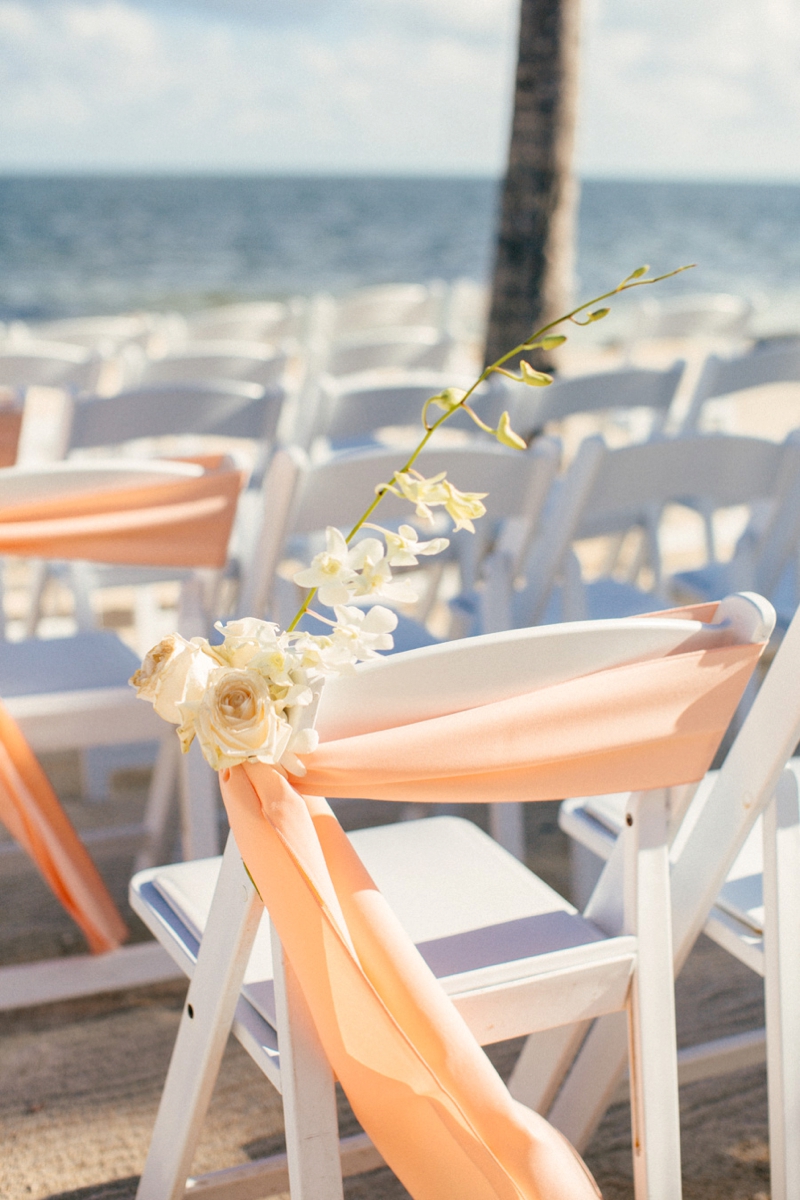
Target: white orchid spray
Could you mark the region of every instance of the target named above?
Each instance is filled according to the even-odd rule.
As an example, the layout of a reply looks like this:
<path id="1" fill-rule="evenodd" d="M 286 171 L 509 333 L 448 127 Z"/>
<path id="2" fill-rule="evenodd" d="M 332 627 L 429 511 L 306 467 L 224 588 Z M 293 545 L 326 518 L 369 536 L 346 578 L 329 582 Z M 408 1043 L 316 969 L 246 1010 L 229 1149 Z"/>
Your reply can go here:
<path id="1" fill-rule="evenodd" d="M 526 352 L 554 350 L 568 339 L 550 331 L 567 322 L 585 326 L 605 317 L 610 309 L 592 306 L 630 289 L 659 282 L 688 268 L 648 278 L 648 267 L 640 267 L 613 289 L 534 331 L 527 340 L 484 369 L 469 390 L 449 388 L 425 401 L 422 412 L 423 433 L 418 445 L 388 481 L 375 487 L 375 498 L 346 535 L 334 526 L 326 529 L 325 548 L 292 577 L 308 593 L 287 629 L 252 617 L 216 624 L 223 641 L 213 645 L 203 637 L 187 641 L 175 633 L 152 649 L 130 681 L 141 699 L 149 700 L 162 718 L 174 724 L 184 753 L 196 738 L 208 763 L 217 771 L 246 762 L 269 763 L 299 778 L 306 772 L 302 759 L 316 748 L 317 736 L 306 715 L 324 676 L 354 671 L 356 665 L 392 648 L 398 616 L 384 605 L 360 606 L 372 599 L 404 604 L 417 598 L 409 579 L 393 577 L 393 569 L 418 566 L 419 557 L 440 554 L 450 543 L 441 535 L 422 542 L 415 527 L 402 523 L 396 532 L 371 522 L 371 516 L 389 493 L 412 504 L 418 520 L 432 524 L 435 509 L 441 509 L 452 519 L 455 531 L 474 532 L 474 521 L 485 515 L 484 493 L 461 492 L 442 472 L 427 479 L 413 465 L 438 428 L 460 409 L 502 445 L 524 451 L 526 444 L 512 429 L 508 412 L 502 413 L 496 429 L 484 423 L 469 402 L 479 385 L 496 372 L 535 388 L 551 384 L 552 377 L 518 356 Z M 326 634 L 314 634 L 298 628 L 306 613 L 329 628 Z M 332 618 L 310 607 L 313 601 L 333 612 Z M 432 407 L 442 412 L 434 421 L 428 419 Z M 505 365 L 517 359 L 518 374 Z M 358 537 L 364 531 L 380 535 Z"/>

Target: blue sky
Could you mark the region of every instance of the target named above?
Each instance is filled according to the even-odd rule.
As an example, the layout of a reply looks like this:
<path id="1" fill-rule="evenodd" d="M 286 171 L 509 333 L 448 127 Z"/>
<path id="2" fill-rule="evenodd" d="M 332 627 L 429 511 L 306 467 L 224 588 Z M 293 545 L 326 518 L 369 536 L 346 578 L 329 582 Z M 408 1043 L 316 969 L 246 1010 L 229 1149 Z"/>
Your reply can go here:
<path id="1" fill-rule="evenodd" d="M 0 0 L 0 170 L 207 170 L 493 174 L 501 171 L 506 151 L 516 35 L 517 0 Z M 800 180 L 800 0 L 585 0 L 578 166 L 587 175 Z"/>

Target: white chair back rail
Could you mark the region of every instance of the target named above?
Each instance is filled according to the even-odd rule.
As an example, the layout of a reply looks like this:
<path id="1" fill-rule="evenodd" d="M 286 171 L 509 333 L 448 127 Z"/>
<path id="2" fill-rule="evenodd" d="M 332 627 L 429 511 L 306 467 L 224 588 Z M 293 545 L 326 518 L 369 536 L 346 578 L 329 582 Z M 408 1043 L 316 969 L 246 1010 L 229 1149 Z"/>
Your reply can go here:
<path id="1" fill-rule="evenodd" d="M 774 383 L 800 382 L 800 341 L 788 341 L 753 350 L 745 354 L 730 358 L 711 355 L 706 359 L 694 390 L 684 425 L 685 430 L 695 429 L 701 421 L 703 408 L 707 400 Z"/>
<path id="2" fill-rule="evenodd" d="M 652 432 L 662 429 L 686 367 L 684 361 L 678 361 L 665 370 L 635 367 L 572 377 L 558 376 L 549 387 L 538 389 L 519 386 L 514 389 L 514 406 L 512 410 L 512 426 L 526 438 L 542 430 L 548 422 L 557 422 L 577 413 L 643 408 L 652 410 L 654 416 Z"/>
<path id="3" fill-rule="evenodd" d="M 109 397 L 90 397 L 74 403 L 69 442 L 70 450 L 117 444 L 136 439 L 188 434 L 207 436 L 257 439 L 270 442 L 274 439 L 285 396 L 282 388 L 275 384 L 268 386 L 236 380 L 217 379 L 212 382 L 156 384 L 126 390 Z"/>
<path id="4" fill-rule="evenodd" d="M 325 436 L 332 444 L 362 441 L 379 428 L 395 426 L 419 426 L 422 409 L 426 400 L 451 386 L 467 391 L 475 379 L 434 372 L 407 371 L 400 378 L 389 381 L 379 372 L 367 372 L 338 379 L 328 376 L 322 377 L 315 424 L 310 436 Z M 495 426 L 503 407 L 509 406 L 505 386 L 492 381 L 476 390 L 473 407 L 485 423 Z M 456 428 L 472 433 L 478 433 L 477 427 L 467 414 L 457 414 L 448 420 L 447 429 Z M 442 410 L 432 407 L 429 415 L 434 418 L 440 415 Z"/>

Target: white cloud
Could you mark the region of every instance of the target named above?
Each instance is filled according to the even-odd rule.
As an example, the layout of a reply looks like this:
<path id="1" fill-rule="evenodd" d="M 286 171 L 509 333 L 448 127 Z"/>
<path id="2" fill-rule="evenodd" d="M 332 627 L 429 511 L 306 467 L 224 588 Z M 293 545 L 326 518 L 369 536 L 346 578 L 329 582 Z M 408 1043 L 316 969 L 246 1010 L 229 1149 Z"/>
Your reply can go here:
<path id="1" fill-rule="evenodd" d="M 517 0 L 0 0 L 0 86 L 7 101 L 0 113 L 0 168 L 286 169 L 483 172 L 499 171 L 504 163 L 514 66 Z M 586 0 L 579 161 L 585 173 L 624 174 L 778 176 L 800 178 L 800 2 L 791 0 Z"/>
<path id="2" fill-rule="evenodd" d="M 604 173 L 800 177 L 800 8 L 795 0 L 727 0 L 723 6 L 710 0 L 650 0 L 646 6 L 627 0 L 589 0 L 586 9 L 580 157 L 585 170 Z"/>
<path id="3" fill-rule="evenodd" d="M 419 31 L 403 22 L 424 0 L 392 0 L 397 19 L 383 29 L 369 0 L 358 0 L 363 22 L 328 25 L 225 21 L 215 12 L 166 6 L 161 12 L 124 0 L 74 0 L 46 5 L 0 0 L 0 26 L 6 33 L 0 53 L 0 86 L 15 102 L 0 115 L 0 130 L 7 165 L 150 167 L 384 169 L 478 172 L 500 168 L 505 137 L 512 56 L 509 36 L 474 36 L 511 9 L 481 0 L 434 0 L 434 21 Z"/>

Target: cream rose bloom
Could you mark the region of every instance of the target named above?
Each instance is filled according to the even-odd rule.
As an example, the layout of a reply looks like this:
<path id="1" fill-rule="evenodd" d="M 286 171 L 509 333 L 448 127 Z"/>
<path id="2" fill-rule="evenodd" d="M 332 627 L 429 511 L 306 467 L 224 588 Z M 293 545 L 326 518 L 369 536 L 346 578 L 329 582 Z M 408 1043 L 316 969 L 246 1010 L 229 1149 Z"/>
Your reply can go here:
<path id="1" fill-rule="evenodd" d="M 184 723 L 178 731 L 185 750 L 196 736 L 206 759 L 213 769 L 220 770 L 248 761 L 277 764 L 287 750 L 294 731 L 286 720 L 276 712 L 271 700 L 268 684 L 264 677 L 254 671 L 232 668 L 218 668 L 213 673 L 199 703 L 181 705 Z"/>
<path id="2" fill-rule="evenodd" d="M 178 706 L 185 702 L 193 703 L 201 699 L 210 675 L 218 666 L 217 662 L 202 650 L 199 644 L 187 641 L 178 634 L 172 634 L 165 638 L 148 652 L 141 666 L 128 681 L 137 689 L 137 696 L 150 702 L 159 716 L 173 724 L 181 724 L 183 719 Z"/>

